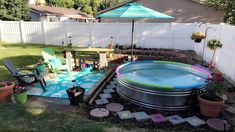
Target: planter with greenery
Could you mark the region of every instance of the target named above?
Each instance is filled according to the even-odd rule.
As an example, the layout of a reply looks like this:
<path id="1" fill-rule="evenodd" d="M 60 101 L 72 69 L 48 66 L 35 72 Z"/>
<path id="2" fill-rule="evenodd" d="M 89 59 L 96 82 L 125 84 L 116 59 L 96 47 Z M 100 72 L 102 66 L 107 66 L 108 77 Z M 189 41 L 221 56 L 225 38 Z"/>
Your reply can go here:
<path id="1" fill-rule="evenodd" d="M 201 94 L 198 96 L 199 104 L 202 115 L 209 117 L 217 117 L 222 108 L 223 108 L 224 104 L 224 99 L 222 97 L 223 92 L 226 91 L 225 85 L 224 84 L 224 80 L 223 76 L 219 73 L 216 73 L 216 76 L 212 79 L 208 81 L 210 81 L 207 87 L 207 91 L 205 93 Z"/>
<path id="2" fill-rule="evenodd" d="M 204 32 L 196 32 L 192 33 L 191 39 L 195 41 L 196 43 L 200 43 L 202 39 L 205 39 L 206 37 Z"/>
<path id="3" fill-rule="evenodd" d="M 14 88 L 13 92 L 14 94 L 13 93 L 15 101 L 19 104 L 25 104 L 27 100 L 27 91 L 25 87 L 23 86 L 18 86 Z"/>
<path id="4" fill-rule="evenodd" d="M 80 87 L 75 86 L 73 87 L 66 90 L 66 91 L 70 101 L 71 105 L 79 105 L 80 102 L 83 102 L 84 94 L 85 93 L 85 89 Z"/>
<path id="5" fill-rule="evenodd" d="M 10 101 L 11 100 L 12 92 L 13 94 L 14 83 L 12 82 L 0 82 L 0 103 L 6 103 Z"/>
<path id="6" fill-rule="evenodd" d="M 219 40 L 213 39 L 211 41 L 210 39 L 207 43 L 207 47 L 212 50 L 213 50 L 213 54 L 210 64 L 212 68 L 213 66 L 213 62 L 216 51 L 218 48 L 222 48 L 222 44 Z"/>

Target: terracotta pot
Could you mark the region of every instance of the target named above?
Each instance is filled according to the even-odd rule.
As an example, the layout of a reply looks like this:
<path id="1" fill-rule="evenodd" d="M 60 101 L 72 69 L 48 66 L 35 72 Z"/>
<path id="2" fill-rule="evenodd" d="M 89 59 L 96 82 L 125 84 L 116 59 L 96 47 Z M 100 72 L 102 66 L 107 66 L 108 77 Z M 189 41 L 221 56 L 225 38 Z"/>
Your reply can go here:
<path id="1" fill-rule="evenodd" d="M 11 82 L 10 81 L 11 85 L 3 87 L 0 88 L 0 103 L 6 103 L 10 101 L 11 99 L 11 97 L 13 93 L 14 84 L 15 83 Z M 8 82 L 0 82 L 0 84 L 5 84 Z"/>
<path id="2" fill-rule="evenodd" d="M 200 94 L 199 96 L 198 94 L 198 99 L 201 112 L 202 115 L 209 117 L 217 117 L 219 113 L 224 106 L 225 99 L 224 101 L 224 99 L 221 101 L 215 102 L 217 101 L 209 101 L 202 98 L 200 97 L 204 94 Z"/>

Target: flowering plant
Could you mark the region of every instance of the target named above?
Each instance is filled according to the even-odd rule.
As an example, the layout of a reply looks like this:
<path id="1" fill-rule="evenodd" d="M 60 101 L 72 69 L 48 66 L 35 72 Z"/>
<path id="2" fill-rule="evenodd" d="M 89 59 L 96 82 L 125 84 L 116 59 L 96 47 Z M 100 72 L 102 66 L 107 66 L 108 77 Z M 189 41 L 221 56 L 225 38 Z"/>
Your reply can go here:
<path id="1" fill-rule="evenodd" d="M 192 40 L 201 39 L 205 39 L 205 37 L 206 37 L 204 32 L 195 32 L 193 33 L 192 34 L 191 38 Z"/>
<path id="2" fill-rule="evenodd" d="M 224 78 L 221 73 L 216 73 L 213 78 L 208 79 L 209 83 L 207 86 L 207 90 L 202 96 L 202 98 L 210 101 L 221 101 L 222 99 L 222 97 L 221 97 L 224 91 L 226 91 L 226 88 Z"/>
<path id="3" fill-rule="evenodd" d="M 222 48 L 222 44 L 219 40 L 213 39 L 211 40 L 209 40 L 207 44 L 208 47 L 212 50 L 216 50 L 218 48 Z"/>
<path id="4" fill-rule="evenodd" d="M 13 93 L 16 94 L 18 94 L 26 92 L 28 90 L 23 86 L 19 86 L 21 85 L 17 86 L 13 89 Z"/>

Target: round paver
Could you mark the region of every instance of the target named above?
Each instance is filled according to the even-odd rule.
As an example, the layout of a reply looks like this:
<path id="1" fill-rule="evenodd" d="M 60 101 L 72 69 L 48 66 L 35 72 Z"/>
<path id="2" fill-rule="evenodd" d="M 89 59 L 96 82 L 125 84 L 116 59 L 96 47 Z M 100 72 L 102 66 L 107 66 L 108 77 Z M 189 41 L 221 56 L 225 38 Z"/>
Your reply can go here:
<path id="1" fill-rule="evenodd" d="M 106 105 L 106 109 L 107 109 L 112 112 L 118 112 L 123 110 L 124 108 L 124 106 L 122 104 L 118 103 L 110 103 Z"/>
<path id="2" fill-rule="evenodd" d="M 107 109 L 103 108 L 96 108 L 92 110 L 91 109 L 90 114 L 92 117 L 101 118 L 109 116 L 109 111 Z"/>
<path id="3" fill-rule="evenodd" d="M 223 131 L 224 130 L 224 126 L 226 131 L 229 130 L 230 126 L 227 122 L 227 121 L 216 118 L 210 118 L 212 119 L 208 119 L 207 122 L 208 126 L 209 126 L 214 129 L 219 131 Z"/>
<path id="4" fill-rule="evenodd" d="M 82 84 L 79 86 L 85 89 L 88 89 L 93 87 L 94 83 L 85 83 L 83 84 Z"/>

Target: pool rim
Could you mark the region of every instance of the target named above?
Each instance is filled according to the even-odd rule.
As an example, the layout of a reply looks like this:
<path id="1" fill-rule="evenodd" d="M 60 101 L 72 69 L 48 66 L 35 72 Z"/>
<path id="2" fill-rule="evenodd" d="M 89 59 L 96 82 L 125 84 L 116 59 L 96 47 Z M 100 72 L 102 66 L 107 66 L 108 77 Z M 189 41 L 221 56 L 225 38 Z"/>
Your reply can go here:
<path id="1" fill-rule="evenodd" d="M 189 68 L 193 70 L 199 72 L 197 73 L 201 73 L 208 76 L 207 77 L 206 79 L 205 77 L 205 81 L 206 83 L 207 79 L 212 77 L 210 72 L 206 70 L 201 67 L 193 65 L 178 62 L 170 61 L 166 61 L 148 60 L 143 60 L 145 61 L 140 61 L 130 62 L 123 64 L 117 67 L 116 72 L 118 78 L 124 82 L 130 83 L 130 84 L 139 86 L 146 87 L 150 89 L 157 90 L 171 91 L 176 90 L 185 90 L 183 89 L 189 90 L 203 86 L 205 85 L 191 87 L 186 89 L 187 88 L 175 88 L 174 86 L 168 85 L 150 84 L 145 83 L 134 80 L 132 80 L 126 77 L 120 73 L 121 68 L 122 68 L 130 64 L 139 63 L 150 63 L 152 62 L 162 64 L 160 63 L 167 64 L 171 64 L 184 67 Z M 191 72 L 190 70 L 189 72 Z"/>

